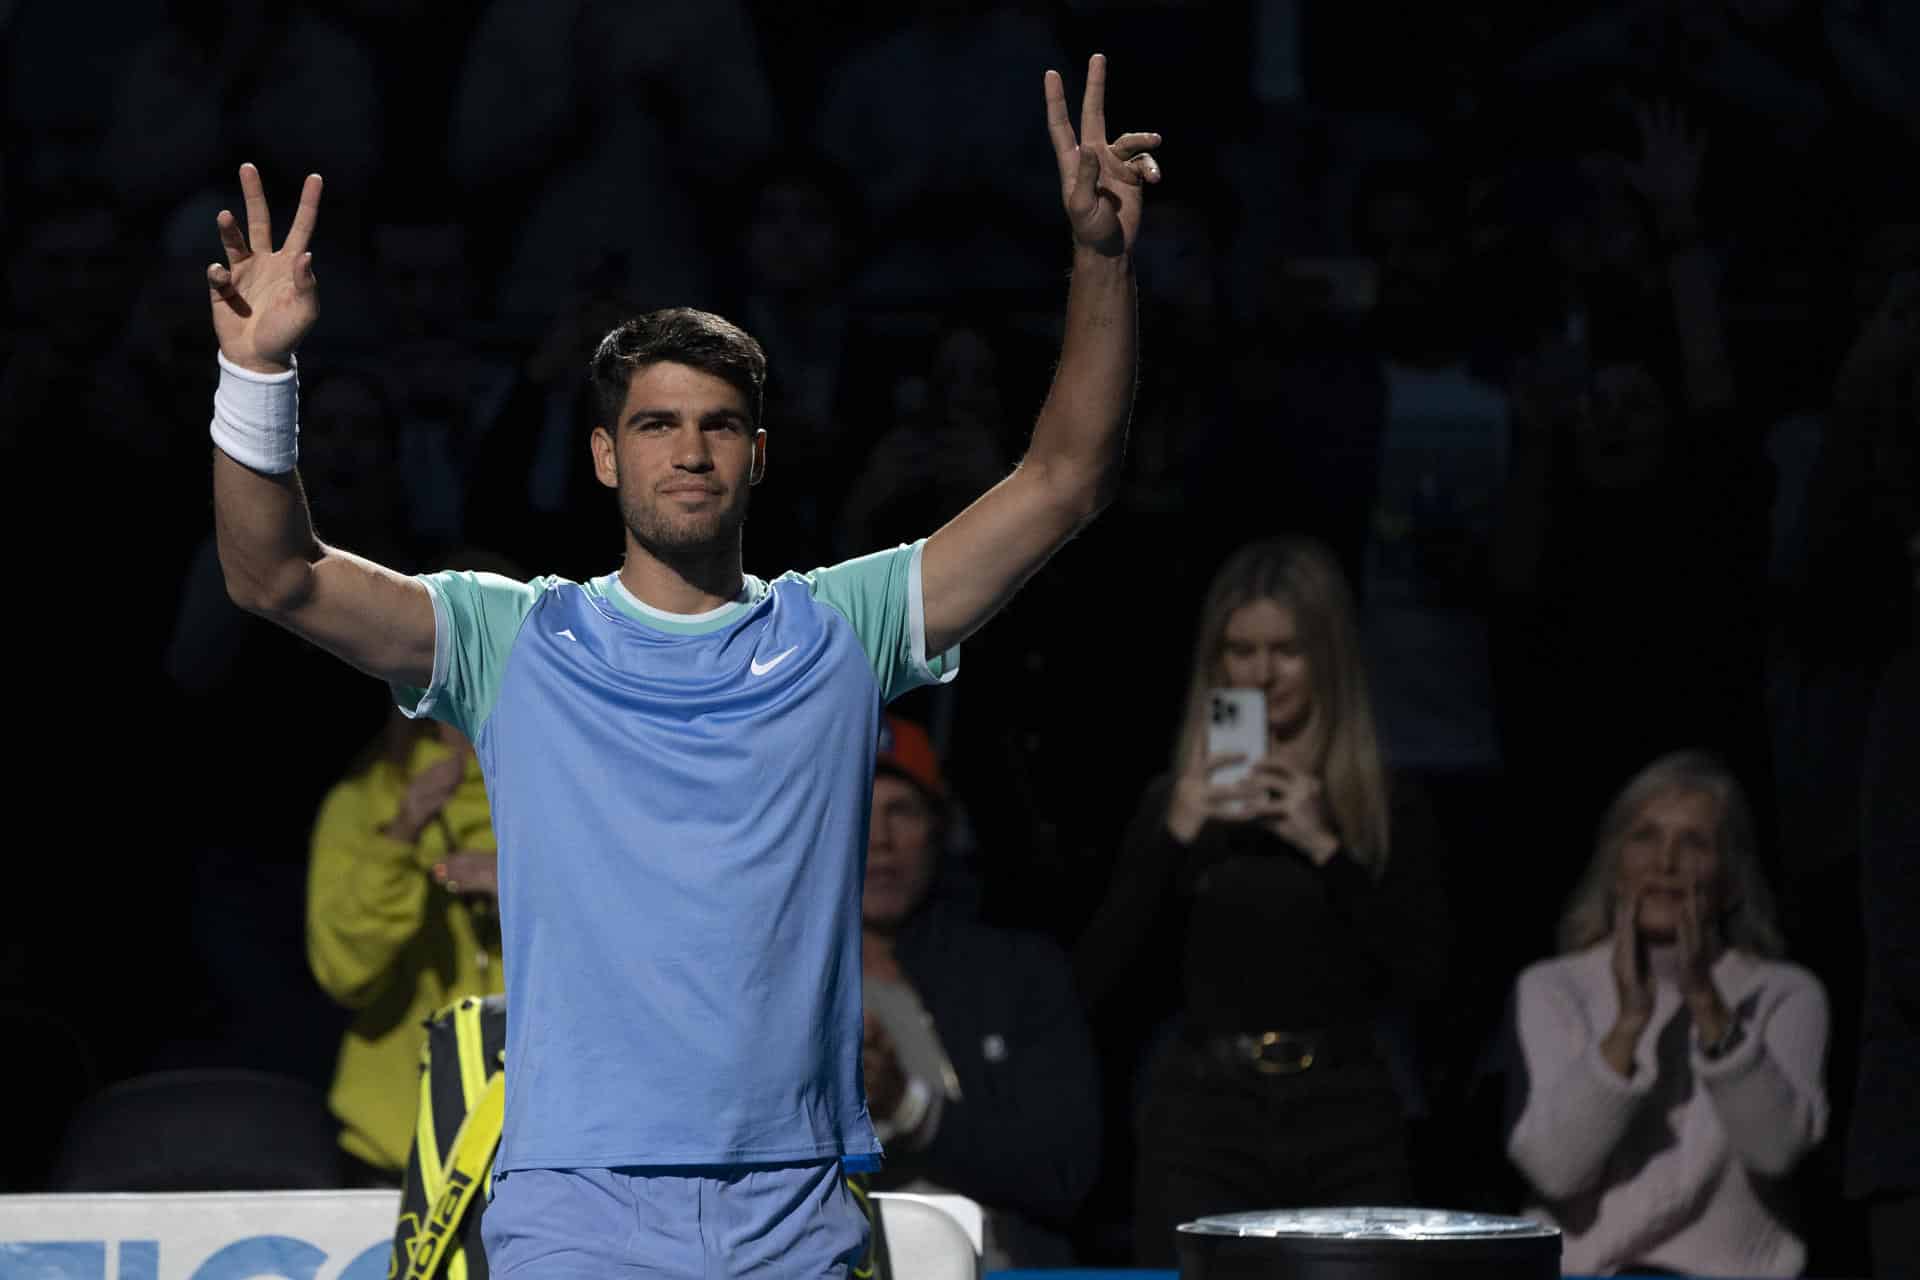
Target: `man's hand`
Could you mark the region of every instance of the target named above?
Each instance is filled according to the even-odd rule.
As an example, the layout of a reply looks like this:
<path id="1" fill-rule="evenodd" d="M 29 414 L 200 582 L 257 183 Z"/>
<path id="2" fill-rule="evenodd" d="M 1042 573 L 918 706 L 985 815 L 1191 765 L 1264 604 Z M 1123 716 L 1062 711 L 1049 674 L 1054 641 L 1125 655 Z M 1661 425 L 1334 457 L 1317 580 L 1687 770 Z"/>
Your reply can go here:
<path id="1" fill-rule="evenodd" d="M 1022 464 L 932 535 L 921 558 L 925 632 L 928 652 L 942 652 L 972 636 L 1060 548 L 1112 501 L 1124 456 L 1125 433 L 1137 378 L 1137 298 L 1131 250 L 1140 226 L 1143 184 L 1159 180 L 1160 170 L 1150 152 L 1161 141 L 1155 134 L 1133 133 L 1108 144 L 1104 116 L 1105 59 L 1091 59 L 1079 134 L 1069 119 L 1060 77 L 1050 70 L 1044 78 L 1049 127 L 1075 246 L 1060 359 Z"/>
<path id="2" fill-rule="evenodd" d="M 1159 133 L 1129 132 L 1108 143 L 1104 113 L 1106 58 L 1098 53 L 1090 59 L 1078 135 L 1069 119 L 1062 78 L 1051 69 L 1043 76 L 1048 125 L 1060 172 L 1063 201 L 1077 246 L 1090 249 L 1108 258 L 1130 254 L 1140 225 L 1143 185 L 1160 181 L 1160 169 L 1150 152 L 1162 142 Z"/>
<path id="3" fill-rule="evenodd" d="M 308 246 L 317 218 L 323 179 L 315 173 L 306 178 L 296 214 L 281 249 L 273 250 L 271 220 L 258 170 L 250 162 L 239 169 L 248 222 L 244 238 L 231 211 L 222 209 L 216 219 L 227 265 L 210 264 L 207 271 L 214 327 L 221 351 L 234 364 L 261 373 L 280 373 L 288 369 L 295 349 L 318 318 L 317 287 Z"/>

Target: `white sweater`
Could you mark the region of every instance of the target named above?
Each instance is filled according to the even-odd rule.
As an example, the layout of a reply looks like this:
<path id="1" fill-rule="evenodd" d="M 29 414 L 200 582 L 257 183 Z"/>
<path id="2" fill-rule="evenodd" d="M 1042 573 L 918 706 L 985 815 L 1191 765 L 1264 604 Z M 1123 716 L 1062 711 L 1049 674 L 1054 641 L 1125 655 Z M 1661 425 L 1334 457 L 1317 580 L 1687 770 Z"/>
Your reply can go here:
<path id="1" fill-rule="evenodd" d="M 1595 1274 L 1642 1262 L 1694 1275 L 1792 1276 L 1805 1265 L 1805 1244 L 1777 1214 L 1770 1184 L 1788 1174 L 1825 1133 L 1828 1108 L 1822 1080 L 1828 1033 L 1828 1003 L 1818 980 L 1799 967 L 1729 950 L 1713 967 L 1718 990 L 1744 1030 L 1744 1039 L 1716 1062 L 1703 1059 L 1670 969 L 1672 955 L 1655 953 L 1655 1012 L 1636 1048 L 1634 1076 L 1622 1079 L 1602 1058 L 1599 1045 L 1619 1012 L 1608 941 L 1583 951 L 1533 965 L 1518 979 L 1515 1014 L 1525 1069 L 1506 1150 L 1542 1201 L 1532 1212 L 1563 1230 L 1563 1272 Z"/>

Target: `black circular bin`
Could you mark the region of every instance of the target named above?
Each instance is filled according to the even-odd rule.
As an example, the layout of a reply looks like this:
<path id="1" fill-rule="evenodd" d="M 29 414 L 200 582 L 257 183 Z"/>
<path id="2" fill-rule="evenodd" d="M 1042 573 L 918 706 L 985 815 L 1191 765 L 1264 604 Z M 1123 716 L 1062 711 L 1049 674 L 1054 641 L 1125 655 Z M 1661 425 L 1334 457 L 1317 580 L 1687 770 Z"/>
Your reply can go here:
<path id="1" fill-rule="evenodd" d="M 1182 1280 L 1469 1280 L 1558 1280 L 1561 1248 L 1558 1230 L 1528 1219 L 1435 1210 L 1383 1207 L 1261 1211 L 1210 1216 L 1178 1226 L 1175 1239 Z"/>

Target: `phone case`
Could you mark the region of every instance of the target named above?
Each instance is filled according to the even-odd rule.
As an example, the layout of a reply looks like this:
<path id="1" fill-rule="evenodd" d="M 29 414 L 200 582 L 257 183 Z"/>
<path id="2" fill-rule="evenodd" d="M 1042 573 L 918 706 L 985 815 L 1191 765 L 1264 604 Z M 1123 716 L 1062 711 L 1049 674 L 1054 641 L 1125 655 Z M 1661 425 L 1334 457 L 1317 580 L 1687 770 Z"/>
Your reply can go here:
<path id="1" fill-rule="evenodd" d="M 1245 757 L 1241 763 L 1216 769 L 1209 777 L 1216 784 L 1230 784 L 1245 778 L 1251 770 L 1253 763 L 1265 756 L 1267 737 L 1265 698 L 1263 690 L 1248 688 L 1217 688 L 1211 691 L 1207 740 L 1208 755 L 1235 754 Z"/>

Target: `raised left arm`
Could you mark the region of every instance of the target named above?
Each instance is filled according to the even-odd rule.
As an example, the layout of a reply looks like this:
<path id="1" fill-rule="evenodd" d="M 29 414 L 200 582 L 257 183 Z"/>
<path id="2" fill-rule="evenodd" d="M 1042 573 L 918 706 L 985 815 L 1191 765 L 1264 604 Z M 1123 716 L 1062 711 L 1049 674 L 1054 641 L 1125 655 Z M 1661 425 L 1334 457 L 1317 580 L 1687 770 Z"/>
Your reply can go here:
<path id="1" fill-rule="evenodd" d="M 1119 471 L 1134 389 L 1137 339 L 1133 246 L 1139 229 L 1143 186 L 1160 178 L 1151 150 L 1161 142 L 1158 134 L 1133 132 L 1107 143 L 1104 115 L 1105 58 L 1096 54 L 1090 62 L 1078 136 L 1069 120 L 1061 78 L 1051 70 L 1045 76 L 1048 125 L 1060 171 L 1063 201 L 1073 231 L 1074 257 L 1061 359 L 1026 454 L 1016 470 L 930 537 L 922 557 L 922 590 L 928 653 L 942 652 L 976 632 L 1053 553 L 1092 519 L 1110 500 Z"/>
<path id="2" fill-rule="evenodd" d="M 1642 158 L 1628 169 L 1629 179 L 1652 207 L 1682 356 L 1688 408 L 1697 414 L 1722 410 L 1735 403 L 1736 389 L 1717 284 L 1700 224 L 1697 196 L 1705 147 L 1704 135 L 1689 129 L 1684 118 L 1669 105 L 1644 105 L 1634 113 L 1642 142 Z"/>

